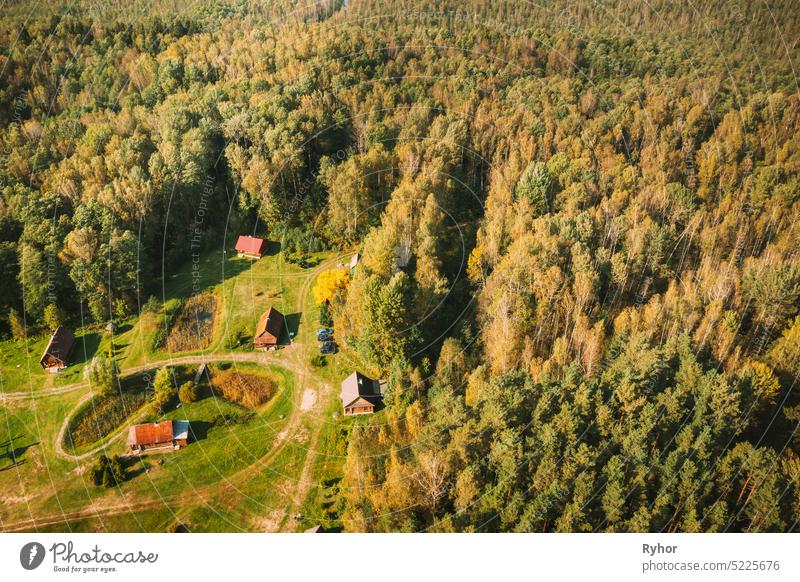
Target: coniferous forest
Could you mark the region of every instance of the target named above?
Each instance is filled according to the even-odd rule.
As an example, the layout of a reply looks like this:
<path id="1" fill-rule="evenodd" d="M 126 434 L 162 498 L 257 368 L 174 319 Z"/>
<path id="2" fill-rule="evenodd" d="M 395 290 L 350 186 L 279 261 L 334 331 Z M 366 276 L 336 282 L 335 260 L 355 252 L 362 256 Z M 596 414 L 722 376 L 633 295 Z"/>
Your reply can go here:
<path id="1" fill-rule="evenodd" d="M 353 422 L 340 449 L 339 517 L 344 531 L 529 532 L 784 532 L 800 530 L 800 330 L 800 8 L 794 0 L 710 0 L 488 1 L 334 0 L 312 3 L 289 0 L 107 3 L 80 1 L 48 3 L 6 2 L 0 22 L 0 336 L 5 342 L 47 332 L 60 323 L 76 328 L 141 317 L 172 274 L 197 253 L 218 253 L 240 231 L 278 240 L 286 257 L 322 252 L 361 253 L 353 273 L 330 280 L 321 298 L 343 350 L 388 381 L 384 410 L 370 422 Z"/>

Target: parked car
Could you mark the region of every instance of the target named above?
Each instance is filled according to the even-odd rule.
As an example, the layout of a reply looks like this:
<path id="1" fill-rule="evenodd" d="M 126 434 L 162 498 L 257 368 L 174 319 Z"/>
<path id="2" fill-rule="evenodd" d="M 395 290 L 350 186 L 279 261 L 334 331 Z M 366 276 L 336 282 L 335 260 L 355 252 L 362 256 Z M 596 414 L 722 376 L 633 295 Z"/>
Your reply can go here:
<path id="1" fill-rule="evenodd" d="M 333 341 L 325 341 L 322 345 L 320 350 L 321 354 L 333 354 L 337 353 L 338 349 L 336 345 Z"/>
<path id="2" fill-rule="evenodd" d="M 324 327 L 321 327 L 316 330 L 317 335 L 319 335 L 323 333 L 333 334 L 333 329 Z"/>
<path id="3" fill-rule="evenodd" d="M 318 334 L 317 339 L 321 342 L 331 341 L 333 338 L 332 334 L 326 333 L 321 333 L 323 334 Z"/>

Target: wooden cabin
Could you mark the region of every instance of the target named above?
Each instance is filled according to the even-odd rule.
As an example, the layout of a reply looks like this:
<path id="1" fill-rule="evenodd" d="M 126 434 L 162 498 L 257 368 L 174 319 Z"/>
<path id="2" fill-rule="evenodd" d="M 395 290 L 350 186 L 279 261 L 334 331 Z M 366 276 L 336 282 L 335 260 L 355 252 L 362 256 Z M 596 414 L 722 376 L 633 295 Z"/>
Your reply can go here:
<path id="1" fill-rule="evenodd" d="M 42 367 L 49 372 L 55 373 L 66 368 L 75 343 L 74 333 L 70 330 L 60 325 L 53 333 L 40 360 Z"/>
<path id="2" fill-rule="evenodd" d="M 235 247 L 238 257 L 243 257 L 257 259 L 261 258 L 265 252 L 267 244 L 267 241 L 263 239 L 246 235 L 239 236 Z"/>
<path id="3" fill-rule="evenodd" d="M 142 452 L 148 450 L 165 449 L 179 449 L 188 444 L 189 432 L 189 422 L 183 420 L 165 421 L 130 426 L 128 435 L 127 444 L 133 452 Z"/>
<path id="4" fill-rule="evenodd" d="M 260 350 L 265 350 L 276 349 L 284 326 L 285 319 L 282 313 L 272 307 L 264 313 L 263 313 L 259 320 L 256 331 L 254 341 L 255 349 Z"/>
<path id="5" fill-rule="evenodd" d="M 341 396 L 342 404 L 345 416 L 349 416 L 363 414 L 370 414 L 374 412 L 376 407 L 382 403 L 383 394 L 387 383 L 371 379 L 358 372 L 354 372 L 350 376 L 343 381 L 341 385 Z"/>

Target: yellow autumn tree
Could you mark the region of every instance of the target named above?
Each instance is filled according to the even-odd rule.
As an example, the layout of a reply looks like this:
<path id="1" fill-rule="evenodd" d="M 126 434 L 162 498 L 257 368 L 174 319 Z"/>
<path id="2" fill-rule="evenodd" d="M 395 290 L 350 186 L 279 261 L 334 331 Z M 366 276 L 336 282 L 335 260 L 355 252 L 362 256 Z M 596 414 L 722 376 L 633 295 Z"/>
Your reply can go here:
<path id="1" fill-rule="evenodd" d="M 341 292 L 347 289 L 351 279 L 349 274 L 346 270 L 337 268 L 324 271 L 319 275 L 315 284 L 312 290 L 313 297 L 318 304 L 330 302 Z"/>

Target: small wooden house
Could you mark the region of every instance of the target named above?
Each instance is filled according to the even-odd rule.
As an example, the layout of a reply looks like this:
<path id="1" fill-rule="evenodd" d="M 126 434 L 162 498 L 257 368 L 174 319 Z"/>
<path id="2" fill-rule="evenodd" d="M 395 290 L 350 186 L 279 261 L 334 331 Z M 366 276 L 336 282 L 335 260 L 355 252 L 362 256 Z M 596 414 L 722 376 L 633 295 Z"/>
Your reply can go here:
<path id="1" fill-rule="evenodd" d="M 130 426 L 127 442 L 132 451 L 139 452 L 158 449 L 178 449 L 187 445 L 189 436 L 189 422 L 181 420 L 172 421 L 168 420 L 159 422 Z"/>
<path id="2" fill-rule="evenodd" d="M 247 235 L 243 235 L 238 238 L 235 248 L 239 257 L 242 257 L 258 259 L 262 257 L 266 250 L 267 242 L 263 239 Z"/>
<path id="3" fill-rule="evenodd" d="M 355 269 L 359 262 L 360 262 L 361 256 L 359 253 L 355 253 L 352 257 L 350 262 L 349 265 L 351 272 Z"/>
<path id="4" fill-rule="evenodd" d="M 385 382 L 373 380 L 358 372 L 354 372 L 350 376 L 343 381 L 341 385 L 341 396 L 342 404 L 345 416 L 349 416 L 363 414 L 370 414 L 374 412 L 376 407 L 381 404 L 385 386 Z"/>
<path id="5" fill-rule="evenodd" d="M 264 313 L 263 313 L 259 320 L 256 331 L 254 341 L 255 349 L 264 350 L 276 349 L 283 329 L 285 319 L 282 313 L 272 307 Z"/>
<path id="6" fill-rule="evenodd" d="M 40 360 L 42 367 L 49 372 L 54 373 L 66 368 L 71 354 L 74 347 L 75 339 L 72 331 L 60 325 L 54 332 L 51 337 Z"/>

